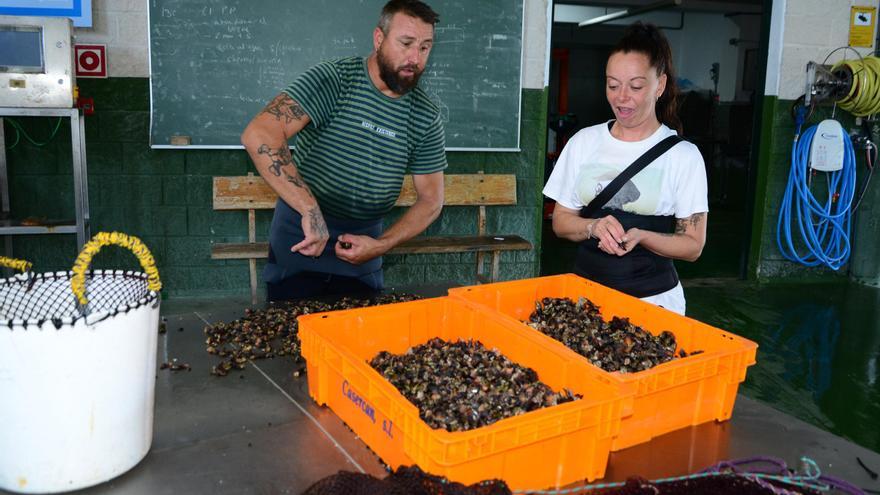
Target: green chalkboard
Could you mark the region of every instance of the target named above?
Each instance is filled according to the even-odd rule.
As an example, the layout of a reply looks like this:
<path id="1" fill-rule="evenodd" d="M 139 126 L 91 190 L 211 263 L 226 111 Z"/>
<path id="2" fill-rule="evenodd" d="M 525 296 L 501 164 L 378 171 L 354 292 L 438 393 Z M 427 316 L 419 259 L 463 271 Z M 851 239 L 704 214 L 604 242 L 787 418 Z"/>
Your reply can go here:
<path id="1" fill-rule="evenodd" d="M 323 60 L 354 55 L 368 55 L 372 48 L 372 33 L 385 0 L 150 0 L 151 96 L 151 144 L 155 147 L 169 146 L 173 135 L 189 136 L 192 146 L 219 148 L 240 146 L 240 134 L 247 123 L 275 95 L 306 69 Z M 517 149 L 519 145 L 523 0 L 427 0 L 442 17 L 435 30 L 435 44 L 421 85 L 440 107 L 445 124 L 447 149 Z"/>

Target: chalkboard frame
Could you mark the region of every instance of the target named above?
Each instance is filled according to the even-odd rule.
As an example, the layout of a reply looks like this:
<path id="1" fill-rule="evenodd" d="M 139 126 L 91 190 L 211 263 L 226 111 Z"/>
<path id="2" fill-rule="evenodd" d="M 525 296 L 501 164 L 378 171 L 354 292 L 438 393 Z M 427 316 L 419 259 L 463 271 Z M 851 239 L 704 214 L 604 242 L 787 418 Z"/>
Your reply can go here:
<path id="1" fill-rule="evenodd" d="M 489 152 L 518 153 L 522 151 L 521 141 L 523 110 L 522 106 L 523 74 L 525 66 L 525 56 L 526 0 L 522 0 L 520 16 L 521 23 L 519 34 L 520 49 L 519 58 L 519 75 L 516 88 L 517 94 L 517 117 L 515 129 L 516 137 L 516 145 L 512 147 L 467 147 L 445 146 L 445 152 Z M 148 4 L 147 13 L 148 61 L 150 77 L 149 93 L 150 117 L 149 136 L 150 148 L 160 150 L 181 150 L 244 149 L 243 145 L 205 144 L 190 145 L 160 144 L 154 143 L 153 134 L 155 113 L 154 104 L 154 91 L 152 62 L 152 23 L 150 18 L 152 10 Z M 296 145 L 290 145 L 291 150 Z"/>

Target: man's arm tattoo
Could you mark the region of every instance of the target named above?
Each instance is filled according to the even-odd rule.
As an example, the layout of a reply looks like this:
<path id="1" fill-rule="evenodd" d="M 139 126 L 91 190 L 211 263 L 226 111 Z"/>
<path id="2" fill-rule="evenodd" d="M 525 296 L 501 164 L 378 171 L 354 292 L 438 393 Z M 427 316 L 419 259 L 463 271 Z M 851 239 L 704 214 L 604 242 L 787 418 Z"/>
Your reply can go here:
<path id="1" fill-rule="evenodd" d="M 286 124 L 290 124 L 294 120 L 301 120 L 306 113 L 299 103 L 286 94 L 282 93 L 277 96 L 265 107 L 261 113 L 266 113 L 274 116 L 277 121 L 282 121 Z"/>
<path id="2" fill-rule="evenodd" d="M 292 163 L 292 158 L 288 147 L 285 145 L 277 149 L 273 149 L 266 144 L 262 144 L 257 150 L 258 154 L 267 155 L 272 162 L 269 166 L 269 171 L 271 172 L 277 177 L 281 177 L 281 168 Z"/>
<path id="3" fill-rule="evenodd" d="M 287 181 L 297 187 L 302 188 L 308 193 L 310 197 L 314 197 L 308 186 L 305 182 L 301 175 L 297 171 L 292 175 L 288 174 L 285 170 L 284 174 Z"/>
<path id="4" fill-rule="evenodd" d="M 272 162 L 268 167 L 270 172 L 277 177 L 280 177 L 283 171 L 285 179 L 290 183 L 297 187 L 302 188 L 308 193 L 310 197 L 314 197 L 308 186 L 298 171 L 294 167 L 292 175 L 282 168 L 293 163 L 291 154 L 286 145 L 278 149 L 274 149 L 263 143 L 258 149 L 258 154 L 264 154 L 268 156 Z"/>
<path id="5" fill-rule="evenodd" d="M 309 217 L 310 221 L 311 229 L 316 235 L 321 236 L 327 236 L 329 235 L 327 227 L 319 209 L 316 207 L 309 210 Z"/>

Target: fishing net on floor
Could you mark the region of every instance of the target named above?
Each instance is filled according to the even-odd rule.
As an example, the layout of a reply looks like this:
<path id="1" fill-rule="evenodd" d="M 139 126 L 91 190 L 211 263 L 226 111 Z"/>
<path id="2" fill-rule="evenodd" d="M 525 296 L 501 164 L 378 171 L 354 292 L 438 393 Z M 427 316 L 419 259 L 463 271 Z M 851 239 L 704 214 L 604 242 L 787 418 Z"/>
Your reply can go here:
<path id="1" fill-rule="evenodd" d="M 695 474 L 673 478 L 649 480 L 634 476 L 621 483 L 597 484 L 558 490 L 537 490 L 511 491 L 503 481 L 491 480 L 467 486 L 425 473 L 415 466 L 402 466 L 382 480 L 366 474 L 342 471 L 319 481 L 306 490 L 303 495 L 500 495 L 525 494 L 545 495 L 562 494 L 629 495 L 688 495 L 692 494 L 721 495 L 817 495 L 821 493 L 844 493 L 852 495 L 864 495 L 863 491 L 845 481 L 821 474 L 814 461 L 804 458 L 801 472 L 790 469 L 783 460 L 767 457 L 754 457 L 733 461 L 724 461 Z"/>
<path id="2" fill-rule="evenodd" d="M 343 471 L 320 480 L 305 491 L 303 495 L 510 495 L 511 492 L 503 481 L 497 480 L 486 481 L 468 486 L 458 483 L 450 482 L 443 478 L 428 474 L 424 472 L 416 466 L 402 466 L 381 480 L 370 475 Z"/>

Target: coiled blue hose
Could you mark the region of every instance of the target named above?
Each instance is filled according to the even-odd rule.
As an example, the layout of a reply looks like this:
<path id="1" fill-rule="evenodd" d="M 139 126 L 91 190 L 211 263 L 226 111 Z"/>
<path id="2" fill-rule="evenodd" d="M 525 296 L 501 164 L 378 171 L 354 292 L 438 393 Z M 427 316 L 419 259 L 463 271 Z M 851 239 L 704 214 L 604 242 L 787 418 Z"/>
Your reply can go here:
<path id="1" fill-rule="evenodd" d="M 801 136 L 796 136 L 792 147 L 790 172 L 777 223 L 777 244 L 785 259 L 807 266 L 824 265 L 836 271 L 848 262 L 850 254 L 850 238 L 852 214 L 852 204 L 856 186 L 856 163 L 853 145 L 847 133 L 843 131 L 844 143 L 844 161 L 842 170 L 826 173 L 827 200 L 821 205 L 810 189 L 810 174 L 812 170 L 808 168 L 811 143 L 818 126 L 811 126 Z M 793 240 L 792 229 L 793 222 L 799 231 L 801 241 L 797 243 Z M 798 249 L 806 250 L 802 256 Z M 799 122 L 798 135 L 801 127 Z"/>

